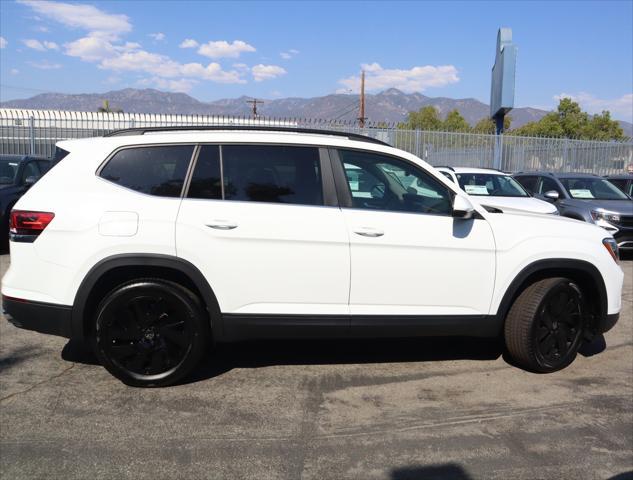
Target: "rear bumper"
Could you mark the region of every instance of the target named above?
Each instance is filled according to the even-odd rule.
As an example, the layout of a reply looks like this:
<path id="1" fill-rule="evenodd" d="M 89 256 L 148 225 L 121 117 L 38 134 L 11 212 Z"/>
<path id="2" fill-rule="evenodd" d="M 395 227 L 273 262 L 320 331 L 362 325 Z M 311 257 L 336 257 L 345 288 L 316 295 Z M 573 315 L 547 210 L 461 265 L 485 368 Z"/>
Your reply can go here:
<path id="1" fill-rule="evenodd" d="M 17 327 L 42 333 L 60 336 L 66 338 L 70 338 L 72 333 L 72 307 L 68 306 L 39 302 L 30 301 L 4 296 L 2 296 L 2 309 L 5 316 L 10 323 Z"/>

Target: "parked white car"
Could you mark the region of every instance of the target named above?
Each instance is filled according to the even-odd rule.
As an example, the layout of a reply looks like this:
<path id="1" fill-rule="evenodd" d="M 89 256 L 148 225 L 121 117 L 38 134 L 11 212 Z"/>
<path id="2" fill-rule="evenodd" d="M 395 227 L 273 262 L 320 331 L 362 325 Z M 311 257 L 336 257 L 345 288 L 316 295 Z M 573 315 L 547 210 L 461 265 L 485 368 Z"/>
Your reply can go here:
<path id="1" fill-rule="evenodd" d="M 505 212 L 514 211 L 558 215 L 558 210 L 553 204 L 533 197 L 509 174 L 497 170 L 491 169 L 464 167 L 436 167 L 440 172 L 457 185 L 481 205 L 496 208 Z"/>
<path id="2" fill-rule="evenodd" d="M 107 371 L 131 386 L 163 386 L 179 381 L 193 370 L 212 343 L 257 338 L 307 338 L 454 335 L 503 338 L 513 361 L 530 370 L 549 373 L 571 364 L 582 341 L 609 330 L 619 318 L 623 278 L 613 237 L 596 225 L 553 216 L 492 213 L 476 204 L 453 182 L 415 156 L 364 136 L 320 131 L 271 129 L 265 127 L 201 128 L 193 131 L 155 128 L 116 132 L 107 137 L 59 142 L 57 158 L 64 158 L 22 197 L 11 212 L 10 231 L 11 264 L 2 281 L 2 305 L 8 320 L 18 327 L 89 341 Z"/>

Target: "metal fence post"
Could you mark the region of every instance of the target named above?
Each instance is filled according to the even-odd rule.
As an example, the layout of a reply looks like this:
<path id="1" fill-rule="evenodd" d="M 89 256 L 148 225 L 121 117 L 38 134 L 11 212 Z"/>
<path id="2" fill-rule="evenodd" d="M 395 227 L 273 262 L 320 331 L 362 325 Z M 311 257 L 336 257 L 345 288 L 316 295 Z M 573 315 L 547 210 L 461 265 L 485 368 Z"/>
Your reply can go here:
<path id="1" fill-rule="evenodd" d="M 29 133 L 30 145 L 29 143 L 30 149 L 29 154 L 34 156 L 35 152 L 35 124 L 34 117 L 30 115 L 29 120 Z"/>

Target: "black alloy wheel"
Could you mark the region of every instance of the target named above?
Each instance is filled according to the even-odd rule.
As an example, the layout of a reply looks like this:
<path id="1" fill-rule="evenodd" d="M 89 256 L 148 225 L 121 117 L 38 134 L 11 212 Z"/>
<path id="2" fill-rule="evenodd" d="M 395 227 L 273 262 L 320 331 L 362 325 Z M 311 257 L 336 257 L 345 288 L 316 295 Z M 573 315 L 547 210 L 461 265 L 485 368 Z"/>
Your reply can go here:
<path id="1" fill-rule="evenodd" d="M 163 386 L 175 383 L 191 372 L 201 358 L 208 340 L 208 321 L 198 298 L 190 291 L 175 283 L 157 279 L 142 279 L 120 286 L 107 295 L 98 308 L 94 334 L 94 343 L 97 356 L 108 371 L 128 385 L 137 386 Z"/>
<path id="2" fill-rule="evenodd" d="M 504 328 L 505 343 L 509 354 L 518 365 L 532 371 L 544 373 L 553 372 L 564 368 L 573 362 L 581 345 L 586 327 L 585 304 L 582 292 L 576 283 L 569 279 L 557 277 L 540 280 L 527 287 L 514 302 L 507 316 Z"/>

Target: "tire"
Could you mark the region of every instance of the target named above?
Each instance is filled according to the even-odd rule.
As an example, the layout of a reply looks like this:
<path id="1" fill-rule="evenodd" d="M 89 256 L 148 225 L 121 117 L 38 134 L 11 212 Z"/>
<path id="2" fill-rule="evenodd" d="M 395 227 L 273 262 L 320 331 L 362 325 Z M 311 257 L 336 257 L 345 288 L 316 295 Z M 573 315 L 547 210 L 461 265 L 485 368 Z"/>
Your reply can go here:
<path id="1" fill-rule="evenodd" d="M 105 297 L 97 308 L 92 338 L 93 347 L 100 362 L 111 374 L 127 385 L 138 387 L 160 387 L 174 384 L 190 374 L 202 358 L 209 343 L 210 333 L 208 318 L 199 298 L 187 289 L 175 283 L 160 279 L 147 278 L 135 280 L 117 287 Z"/>
<path id="2" fill-rule="evenodd" d="M 573 362 L 581 345 L 586 325 L 584 313 L 582 292 L 576 284 L 565 278 L 548 278 L 534 283 L 524 290 L 514 302 L 505 321 L 504 334 L 507 351 L 518 366 L 534 372 L 547 373 L 561 370 Z"/>

